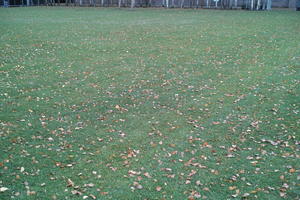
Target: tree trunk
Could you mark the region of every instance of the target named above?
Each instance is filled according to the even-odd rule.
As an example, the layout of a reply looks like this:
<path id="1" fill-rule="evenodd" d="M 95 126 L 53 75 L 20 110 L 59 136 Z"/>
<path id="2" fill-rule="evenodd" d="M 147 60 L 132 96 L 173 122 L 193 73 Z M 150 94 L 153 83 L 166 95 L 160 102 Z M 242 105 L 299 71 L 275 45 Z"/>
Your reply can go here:
<path id="1" fill-rule="evenodd" d="M 256 10 L 260 10 L 261 4 L 260 6 L 261 2 L 260 0 L 257 0 L 257 5 Z"/>
<path id="2" fill-rule="evenodd" d="M 135 4 L 135 0 L 131 0 L 131 9 L 134 8 Z"/>
<path id="3" fill-rule="evenodd" d="M 263 10 L 266 10 L 267 6 L 266 5 L 267 1 L 266 3 L 267 0 L 264 0 L 263 5 Z"/>
<path id="4" fill-rule="evenodd" d="M 272 4 L 272 0 L 267 0 L 267 10 L 271 10 Z"/>
<path id="5" fill-rule="evenodd" d="M 253 10 L 254 8 L 254 0 L 251 0 L 251 4 L 250 9 Z"/>
<path id="6" fill-rule="evenodd" d="M 181 0 L 181 6 L 179 7 L 183 8 L 184 4 L 184 0 Z"/>
<path id="7" fill-rule="evenodd" d="M 121 0 L 118 0 L 118 6 L 120 9 L 121 5 Z"/>
<path id="8" fill-rule="evenodd" d="M 104 0 L 101 0 L 101 5 L 103 8 L 104 4 Z"/>
<path id="9" fill-rule="evenodd" d="M 170 7 L 169 6 L 169 0 L 166 0 L 166 8 Z"/>

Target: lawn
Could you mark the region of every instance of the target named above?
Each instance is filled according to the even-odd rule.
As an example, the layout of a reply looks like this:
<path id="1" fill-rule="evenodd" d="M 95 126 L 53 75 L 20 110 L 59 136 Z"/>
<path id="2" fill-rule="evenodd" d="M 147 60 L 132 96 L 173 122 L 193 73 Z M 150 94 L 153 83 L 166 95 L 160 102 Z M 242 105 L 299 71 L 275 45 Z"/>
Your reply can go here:
<path id="1" fill-rule="evenodd" d="M 283 199 L 300 199 L 300 130 L 299 110 L 300 92 L 300 12 L 283 11 L 259 12 L 242 11 L 158 9 L 76 8 L 0 8 L 0 189 L 0 199 L 149 199 Z"/>

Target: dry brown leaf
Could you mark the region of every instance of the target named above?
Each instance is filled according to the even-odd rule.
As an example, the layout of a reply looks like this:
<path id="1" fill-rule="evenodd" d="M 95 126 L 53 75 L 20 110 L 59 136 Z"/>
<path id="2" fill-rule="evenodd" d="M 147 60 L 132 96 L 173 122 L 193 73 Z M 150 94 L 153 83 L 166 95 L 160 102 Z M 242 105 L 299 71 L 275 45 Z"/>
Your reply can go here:
<path id="1" fill-rule="evenodd" d="M 230 190 L 234 190 L 238 187 L 234 186 L 229 186 L 228 189 Z"/>
<path id="2" fill-rule="evenodd" d="M 290 171 L 288 172 L 293 173 L 297 171 L 293 168 L 292 168 L 288 170 Z"/>
<path id="3" fill-rule="evenodd" d="M 68 179 L 67 182 L 67 187 L 74 187 L 74 182 L 70 179 Z"/>

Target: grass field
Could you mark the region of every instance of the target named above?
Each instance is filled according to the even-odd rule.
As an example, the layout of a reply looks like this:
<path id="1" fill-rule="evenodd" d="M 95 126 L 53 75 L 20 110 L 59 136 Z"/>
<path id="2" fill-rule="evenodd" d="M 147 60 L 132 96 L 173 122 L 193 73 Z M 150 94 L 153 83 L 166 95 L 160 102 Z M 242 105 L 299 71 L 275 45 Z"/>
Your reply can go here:
<path id="1" fill-rule="evenodd" d="M 22 8 L 0 9 L 0 106 L 0 143 L 1 147 L 0 162 L 0 199 L 173 199 L 288 199 L 300 199 L 299 123 L 300 31 L 300 12 L 279 11 L 261 12 L 207 10 L 145 9 L 56 8 Z"/>

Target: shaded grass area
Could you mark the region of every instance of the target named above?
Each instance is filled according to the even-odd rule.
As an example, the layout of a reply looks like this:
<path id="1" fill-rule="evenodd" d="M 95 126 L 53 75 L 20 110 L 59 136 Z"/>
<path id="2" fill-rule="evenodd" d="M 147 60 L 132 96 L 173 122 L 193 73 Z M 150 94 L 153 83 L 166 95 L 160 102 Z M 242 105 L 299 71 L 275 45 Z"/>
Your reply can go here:
<path id="1" fill-rule="evenodd" d="M 76 8 L 14 8 L 0 10 L 0 106 L 0 143 L 1 147 L 0 162 L 0 187 L 9 189 L 0 193 L 0 199 L 80 199 L 84 198 L 111 199 L 234 199 L 295 199 L 299 198 L 299 100 L 300 32 L 299 13 L 284 11 L 262 12 L 196 10 L 124 9 Z"/>

